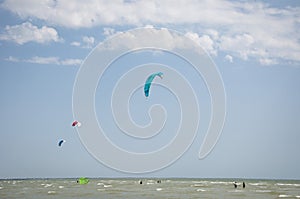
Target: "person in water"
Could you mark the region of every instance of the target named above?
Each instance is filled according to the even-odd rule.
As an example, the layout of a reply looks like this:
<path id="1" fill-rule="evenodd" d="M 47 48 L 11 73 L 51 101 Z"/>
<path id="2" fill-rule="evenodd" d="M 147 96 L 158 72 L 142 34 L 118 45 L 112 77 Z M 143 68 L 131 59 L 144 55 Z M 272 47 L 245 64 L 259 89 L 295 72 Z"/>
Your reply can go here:
<path id="1" fill-rule="evenodd" d="M 245 182 L 243 182 L 243 188 L 245 188 Z"/>
<path id="2" fill-rule="evenodd" d="M 237 189 L 237 182 L 235 182 L 233 184 L 235 189 L 236 187 Z"/>

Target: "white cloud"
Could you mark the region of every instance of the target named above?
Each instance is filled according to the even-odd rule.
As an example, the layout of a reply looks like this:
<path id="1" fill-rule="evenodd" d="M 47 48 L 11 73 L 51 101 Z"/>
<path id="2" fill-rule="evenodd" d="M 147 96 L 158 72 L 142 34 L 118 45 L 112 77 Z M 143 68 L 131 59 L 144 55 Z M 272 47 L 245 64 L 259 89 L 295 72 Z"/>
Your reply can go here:
<path id="1" fill-rule="evenodd" d="M 28 42 L 47 43 L 52 41 L 57 42 L 61 41 L 61 38 L 59 38 L 57 31 L 53 28 L 45 26 L 39 28 L 35 26 L 28 22 L 25 22 L 20 25 L 10 26 L 6 26 L 5 28 L 5 32 L 0 35 L 0 40 L 12 41 L 21 45 Z"/>
<path id="2" fill-rule="evenodd" d="M 92 48 L 93 47 L 95 42 L 95 38 L 93 37 L 84 36 L 83 39 L 82 38 L 84 48 Z"/>
<path id="3" fill-rule="evenodd" d="M 60 0 L 53 1 L 47 0 L 42 0 L 38 3 L 34 0 L 21 1 L 15 0 L 6 0 L 2 3 L 2 7 L 7 9 L 24 19 L 35 18 L 42 20 L 50 24 L 72 28 L 103 26 L 136 26 L 140 27 L 148 24 L 152 24 L 156 26 L 163 26 L 178 27 L 182 26 L 189 27 L 185 32 L 191 32 L 198 35 L 197 41 L 213 54 L 218 54 L 219 50 L 245 60 L 249 59 L 262 60 L 267 59 L 300 62 L 300 7 L 288 7 L 276 8 L 259 1 L 235 1 L 213 0 L 180 0 L 176 1 L 166 0 L 162 1 L 156 0 L 122 1 L 90 0 L 82 1 L 76 0 L 72 1 Z M 114 29 L 106 29 L 103 34 L 107 36 L 114 34 Z"/>
<path id="4" fill-rule="evenodd" d="M 228 36 L 224 36 L 220 38 L 220 42 L 219 46 L 221 50 L 225 51 L 229 51 L 234 52 L 240 57 L 245 60 L 247 60 L 249 55 L 252 51 L 255 45 L 253 45 L 254 43 L 254 39 L 251 35 L 247 34 L 240 34 L 242 35 Z"/>
<path id="5" fill-rule="evenodd" d="M 6 61 L 13 62 L 19 62 L 21 61 L 17 58 L 12 56 L 7 57 L 9 58 L 5 58 Z"/>
<path id="6" fill-rule="evenodd" d="M 62 65 L 81 65 L 82 61 L 81 59 L 64 59 L 66 60 L 61 60 L 60 63 Z"/>
<path id="7" fill-rule="evenodd" d="M 223 58 L 225 58 L 225 60 L 231 63 L 233 62 L 233 57 L 231 55 L 227 55 Z"/>
<path id="8" fill-rule="evenodd" d="M 77 41 L 74 41 L 69 44 L 73 46 L 79 47 L 81 46 L 83 48 L 93 48 L 93 47 L 95 43 L 95 38 L 91 36 L 90 37 L 86 36 L 85 36 L 81 38 L 83 39 L 82 40 L 81 42 Z"/>
<path id="9" fill-rule="evenodd" d="M 59 65 L 59 58 L 57 57 L 43 57 L 35 56 L 27 60 L 23 60 L 26 62 L 38 64 L 52 64 Z"/>
<path id="10" fill-rule="evenodd" d="M 107 27 L 103 29 L 103 35 L 108 37 L 114 34 L 115 34 L 115 29 L 111 28 L 107 28 Z"/>
<path id="11" fill-rule="evenodd" d="M 196 33 L 191 32 L 187 32 L 185 35 L 196 42 L 197 43 L 208 52 L 213 55 L 217 55 L 217 51 L 215 47 L 214 41 L 212 39 L 209 35 L 204 35 L 200 36 Z"/>
<path id="12" fill-rule="evenodd" d="M 31 58 L 27 59 L 21 59 L 16 57 L 10 56 L 4 60 L 11 62 L 21 62 L 28 63 L 39 64 L 43 64 L 62 65 L 68 66 L 69 65 L 79 65 L 83 62 L 82 61 L 81 59 L 61 59 L 58 57 L 45 57 L 35 56 Z"/>
<path id="13" fill-rule="evenodd" d="M 82 44 L 80 42 L 74 41 L 75 42 L 71 42 L 70 45 L 78 47 Z"/>
<path id="14" fill-rule="evenodd" d="M 259 59 L 260 64 L 265 65 L 273 65 L 278 63 L 277 60 L 268 58 L 263 58 Z"/>

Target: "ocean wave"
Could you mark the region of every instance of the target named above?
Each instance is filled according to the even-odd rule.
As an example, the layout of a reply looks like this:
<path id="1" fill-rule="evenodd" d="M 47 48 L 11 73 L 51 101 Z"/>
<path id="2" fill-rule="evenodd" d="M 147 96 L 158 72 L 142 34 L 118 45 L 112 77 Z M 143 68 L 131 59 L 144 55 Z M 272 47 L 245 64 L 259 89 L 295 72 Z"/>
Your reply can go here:
<path id="1" fill-rule="evenodd" d="M 190 186 L 193 187 L 204 187 L 208 185 L 203 184 L 194 184 Z"/>
<path id="2" fill-rule="evenodd" d="M 255 190 L 255 192 L 264 193 L 269 193 L 273 191 L 269 190 Z"/>
<path id="3" fill-rule="evenodd" d="M 284 183 L 276 183 L 277 186 L 296 186 L 296 187 L 300 186 L 300 184 Z"/>
<path id="4" fill-rule="evenodd" d="M 228 185 L 233 183 L 234 182 L 222 181 L 212 181 L 209 183 L 214 184 L 218 184 L 223 185 L 221 184 L 225 185 Z"/>
<path id="5" fill-rule="evenodd" d="M 197 192 L 205 192 L 207 190 L 203 189 L 197 189 Z"/>
<path id="6" fill-rule="evenodd" d="M 249 185 L 256 186 L 264 186 L 268 185 L 264 182 L 259 182 L 257 183 L 248 183 Z"/>
<path id="7" fill-rule="evenodd" d="M 56 194 L 56 191 L 51 191 L 51 190 L 46 193 L 50 194 Z"/>
<path id="8" fill-rule="evenodd" d="M 281 194 L 277 197 L 282 198 L 290 198 L 294 196 L 290 195 Z"/>

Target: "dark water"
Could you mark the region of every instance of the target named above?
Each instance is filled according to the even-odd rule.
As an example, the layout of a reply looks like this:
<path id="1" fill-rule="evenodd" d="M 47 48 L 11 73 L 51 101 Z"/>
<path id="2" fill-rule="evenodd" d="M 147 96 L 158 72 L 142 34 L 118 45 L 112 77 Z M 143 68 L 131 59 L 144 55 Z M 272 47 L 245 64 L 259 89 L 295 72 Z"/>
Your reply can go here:
<path id="1" fill-rule="evenodd" d="M 139 184 L 139 179 L 90 179 L 89 183 L 85 185 L 81 185 L 77 184 L 76 179 L 26 179 L 24 180 L 0 180 L 0 198 L 38 198 L 40 199 L 49 198 L 134 198 L 206 198 L 210 199 L 217 198 L 291 198 L 300 198 L 300 181 L 274 180 L 244 180 L 247 186 L 243 189 L 241 185 L 242 181 L 238 181 L 238 187 L 234 189 L 233 180 L 219 179 L 161 179 L 161 183 L 156 182 L 159 179 L 141 179 L 143 183 Z"/>

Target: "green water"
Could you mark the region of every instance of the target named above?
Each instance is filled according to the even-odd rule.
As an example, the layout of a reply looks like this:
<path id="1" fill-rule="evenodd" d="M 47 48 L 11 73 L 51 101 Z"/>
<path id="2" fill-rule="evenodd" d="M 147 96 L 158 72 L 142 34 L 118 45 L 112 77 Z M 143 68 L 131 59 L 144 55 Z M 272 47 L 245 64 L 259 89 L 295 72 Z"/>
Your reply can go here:
<path id="1" fill-rule="evenodd" d="M 132 198 L 192 198 L 205 198 L 209 199 L 218 198 L 291 198 L 300 198 L 300 181 L 288 180 L 238 180 L 237 179 L 238 187 L 234 189 L 233 180 L 230 179 L 91 179 L 88 184 L 81 185 L 77 183 L 77 179 L 26 179 L 22 180 L 0 180 L 0 198 L 37 198 L 41 199 L 48 198 Z M 247 185 L 244 189 L 241 185 L 242 181 Z M 162 180 L 158 184 L 157 180 Z M 140 185 L 140 180 L 143 182 Z"/>

